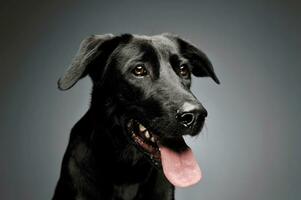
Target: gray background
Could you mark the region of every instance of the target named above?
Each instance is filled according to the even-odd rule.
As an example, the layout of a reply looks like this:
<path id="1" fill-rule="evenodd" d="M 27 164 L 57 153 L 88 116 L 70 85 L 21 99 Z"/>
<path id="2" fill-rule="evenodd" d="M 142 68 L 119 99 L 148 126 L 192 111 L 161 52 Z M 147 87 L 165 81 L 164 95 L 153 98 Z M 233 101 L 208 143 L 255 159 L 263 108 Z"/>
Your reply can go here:
<path id="1" fill-rule="evenodd" d="M 76 51 L 81 40 L 90 34 L 119 33 L 155 34 L 163 32 L 175 33 L 193 42 L 208 54 L 222 83 L 218 86 L 210 79 L 194 79 L 193 90 L 209 111 L 209 117 L 202 135 L 195 139 L 188 139 L 203 169 L 204 179 L 194 187 L 176 190 L 177 199 L 196 200 L 288 200 L 301 199 L 301 162 L 300 149 L 301 135 L 298 129 L 301 122 L 300 90 L 301 78 L 301 4 L 299 0 L 267 1 L 157 1 L 112 1 L 108 2 L 96 1 L 12 1 L 2 2 L 0 8 L 0 54 L 0 74 L 0 102 L 0 198 L 7 200 L 23 199 L 30 200 L 50 199 L 59 175 L 61 160 L 67 144 L 70 129 L 88 108 L 91 83 L 88 78 L 81 81 L 73 88 L 66 92 L 61 92 L 56 89 L 56 81 L 67 67 Z"/>

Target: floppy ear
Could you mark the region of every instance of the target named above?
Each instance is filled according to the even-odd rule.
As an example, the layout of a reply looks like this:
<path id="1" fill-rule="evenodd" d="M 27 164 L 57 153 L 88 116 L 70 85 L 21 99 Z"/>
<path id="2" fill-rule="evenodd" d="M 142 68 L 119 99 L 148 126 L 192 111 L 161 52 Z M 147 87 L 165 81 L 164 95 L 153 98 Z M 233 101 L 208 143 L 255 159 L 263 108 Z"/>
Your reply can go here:
<path id="1" fill-rule="evenodd" d="M 72 87 L 78 80 L 82 78 L 88 74 L 88 70 L 87 69 L 89 65 L 97 56 L 101 54 L 101 50 L 100 46 L 106 41 L 111 40 L 114 36 L 111 34 L 106 34 L 104 35 L 93 35 L 83 40 L 80 45 L 79 49 L 77 53 L 73 59 L 71 65 L 67 70 L 63 76 L 58 80 L 58 88 L 61 90 L 66 90 Z"/>
<path id="2" fill-rule="evenodd" d="M 166 34 L 164 35 L 176 42 L 178 46 L 179 50 L 183 57 L 185 57 L 189 61 L 192 66 L 192 74 L 198 77 L 211 77 L 218 85 L 220 82 L 215 73 L 212 65 L 206 54 L 188 42 L 178 37 L 170 34 Z"/>

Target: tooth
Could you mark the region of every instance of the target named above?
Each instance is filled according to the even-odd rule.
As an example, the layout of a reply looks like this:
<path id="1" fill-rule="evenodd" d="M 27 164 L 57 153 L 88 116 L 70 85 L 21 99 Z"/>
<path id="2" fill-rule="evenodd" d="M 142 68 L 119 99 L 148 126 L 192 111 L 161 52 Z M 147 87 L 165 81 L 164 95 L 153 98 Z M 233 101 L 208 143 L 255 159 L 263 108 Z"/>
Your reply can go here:
<path id="1" fill-rule="evenodd" d="M 149 139 L 150 137 L 150 135 L 148 131 L 147 131 L 144 133 L 146 138 Z"/>
<path id="2" fill-rule="evenodd" d="M 143 125 L 139 123 L 139 128 L 140 132 L 142 132 L 146 130 L 146 129 Z"/>
<path id="3" fill-rule="evenodd" d="M 153 142 L 155 142 L 155 139 L 152 135 L 151 140 Z"/>

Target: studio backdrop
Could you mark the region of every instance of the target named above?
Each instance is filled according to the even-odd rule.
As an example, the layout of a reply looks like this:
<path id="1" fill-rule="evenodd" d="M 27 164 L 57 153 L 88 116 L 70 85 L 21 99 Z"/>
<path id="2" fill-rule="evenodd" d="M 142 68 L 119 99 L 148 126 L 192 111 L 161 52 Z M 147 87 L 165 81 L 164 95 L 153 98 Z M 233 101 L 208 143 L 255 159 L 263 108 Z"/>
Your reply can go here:
<path id="1" fill-rule="evenodd" d="M 208 78 L 197 79 L 193 77 L 192 90 L 209 112 L 205 128 L 197 138 L 185 138 L 193 150 L 203 171 L 203 180 L 192 188 L 176 189 L 176 200 L 292 200 L 301 199 L 301 144 L 300 124 L 301 120 L 300 91 L 301 79 L 301 4 L 299 0 L 277 1 L 262 0 L 258 1 L 170 1 L 76 1 L 11 1 L 1 2 L 0 11 L 1 36 L 0 55 L 0 159 L 0 198 L 6 200 L 22 199 L 27 200 L 51 199 L 59 176 L 62 158 L 68 142 L 70 129 L 78 121 L 88 108 L 90 100 L 91 82 L 88 77 L 82 80 L 70 90 L 63 92 L 58 90 L 56 84 L 75 54 L 82 39 L 92 34 L 114 33 L 112 34 L 130 33 L 151 35 L 167 32 L 176 34 L 192 42 L 206 53 L 212 62 L 221 84 L 217 85 Z"/>

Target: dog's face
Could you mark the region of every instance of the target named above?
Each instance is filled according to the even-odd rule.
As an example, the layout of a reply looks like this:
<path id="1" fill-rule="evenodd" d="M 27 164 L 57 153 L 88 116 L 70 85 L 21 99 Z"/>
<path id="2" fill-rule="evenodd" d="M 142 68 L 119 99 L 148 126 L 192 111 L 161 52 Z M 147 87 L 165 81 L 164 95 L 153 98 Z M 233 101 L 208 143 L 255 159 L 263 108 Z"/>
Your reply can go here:
<path id="1" fill-rule="evenodd" d="M 124 129 L 123 135 L 134 143 L 136 147 L 152 159 L 154 164 L 160 164 L 162 159 L 164 171 L 172 171 L 170 162 L 171 156 L 179 160 L 183 159 L 181 155 L 189 149 L 183 139 L 182 135 L 197 135 L 202 129 L 207 112 L 190 90 L 192 75 L 201 77 L 210 76 L 215 82 L 219 83 L 210 62 L 204 53 L 192 45 L 178 37 L 168 34 L 152 36 L 140 36 L 128 34 L 116 37 L 111 35 L 93 36 L 85 40 L 82 44 L 80 50 L 71 67 L 59 82 L 59 88 L 68 89 L 79 79 L 88 73 L 92 77 L 93 83 L 92 105 L 102 102 L 111 108 L 107 117 L 113 116 Z M 176 185 L 186 185 L 172 175 L 165 173 L 167 178 Z M 191 159 L 191 154 L 184 159 Z M 102 100 L 98 99 L 100 92 Z"/>

